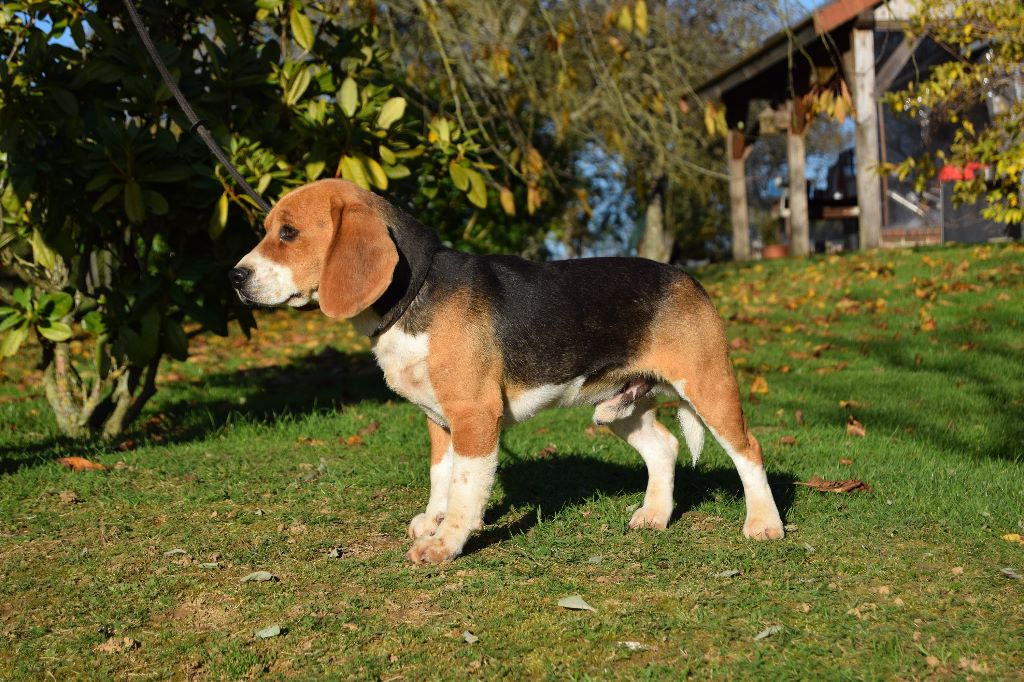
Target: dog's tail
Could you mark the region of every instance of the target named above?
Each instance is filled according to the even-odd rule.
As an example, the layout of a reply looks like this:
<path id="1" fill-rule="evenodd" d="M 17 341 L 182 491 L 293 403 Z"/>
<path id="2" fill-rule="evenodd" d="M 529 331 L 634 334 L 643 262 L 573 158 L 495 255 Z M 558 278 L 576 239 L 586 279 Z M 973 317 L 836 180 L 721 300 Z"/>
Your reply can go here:
<path id="1" fill-rule="evenodd" d="M 705 431 L 704 424 L 692 406 L 684 400 L 678 412 L 678 418 L 683 435 L 691 454 L 693 466 L 696 466 L 704 445 Z"/>

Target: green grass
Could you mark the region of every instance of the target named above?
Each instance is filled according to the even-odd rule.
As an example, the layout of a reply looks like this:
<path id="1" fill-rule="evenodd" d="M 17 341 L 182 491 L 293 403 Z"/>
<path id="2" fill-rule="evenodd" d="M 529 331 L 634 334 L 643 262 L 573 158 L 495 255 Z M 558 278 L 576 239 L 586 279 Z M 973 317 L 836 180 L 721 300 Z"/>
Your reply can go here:
<path id="1" fill-rule="evenodd" d="M 436 678 L 679 679 L 684 678 L 849 679 L 1019 676 L 1024 666 L 1024 582 L 1001 574 L 1005 566 L 1024 574 L 1024 546 L 1001 538 L 1024 530 L 1024 247 L 1009 246 L 889 252 L 707 269 L 698 273 L 726 317 L 749 420 L 764 447 L 772 485 L 790 533 L 779 543 L 754 543 L 741 538 L 743 503 L 738 478 L 719 446 L 710 441 L 695 470 L 681 453 L 674 521 L 666 532 L 627 532 L 628 508 L 641 500 L 645 477 L 640 457 L 605 431 L 588 429 L 589 410 L 550 411 L 507 432 L 485 529 L 453 564 L 415 568 L 404 559 L 406 523 L 425 504 L 428 490 L 427 436 L 418 412 L 386 390 L 362 342 L 347 327 L 314 314 L 265 314 L 253 341 L 201 339 L 187 363 L 167 363 L 158 394 L 137 429 L 119 443 L 77 443 L 58 438 L 41 394 L 37 370 L 6 365 L 0 404 L 0 678 Z M 829 494 L 794 485 L 813 477 L 865 480 L 871 493 Z M 53 461 L 65 455 L 83 455 L 107 465 L 107 472 L 70 473 Z M 134 638 L 141 646 L 119 654 L 96 650 L 110 636 Z M 598 612 L 560 610 L 557 599 L 581 594 Z M 375 421 L 381 426 L 359 445 L 339 444 Z M 276 622 L 285 636 L 255 641 L 252 632 Z M 277 583 L 240 583 L 254 570 L 271 570 Z M 865 438 L 846 434 L 848 415 L 864 423 Z M 755 377 L 766 379 L 768 393 L 746 396 Z M 480 637 L 475 645 L 462 641 L 464 629 Z M 647 648 L 630 652 L 623 641 L 641 642 Z M 782 631 L 755 642 L 769 625 Z M 164 557 L 174 547 L 186 550 L 186 557 Z M 677 432 L 671 411 L 661 419 Z"/>

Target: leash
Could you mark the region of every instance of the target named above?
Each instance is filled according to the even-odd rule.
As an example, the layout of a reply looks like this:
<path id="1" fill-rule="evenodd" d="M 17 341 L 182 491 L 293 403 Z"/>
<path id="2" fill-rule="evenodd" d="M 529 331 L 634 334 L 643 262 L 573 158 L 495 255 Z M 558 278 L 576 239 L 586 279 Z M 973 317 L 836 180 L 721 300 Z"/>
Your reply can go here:
<path id="1" fill-rule="evenodd" d="M 255 202 L 264 213 L 269 213 L 271 209 L 270 205 L 252 188 L 232 164 L 224 152 L 211 136 L 207 121 L 198 117 L 183 94 L 177 86 L 152 41 L 131 0 L 123 0 L 125 6 L 138 35 L 166 85 L 191 124 L 189 133 L 198 135 L 221 164 L 231 175 L 238 184 Z"/>

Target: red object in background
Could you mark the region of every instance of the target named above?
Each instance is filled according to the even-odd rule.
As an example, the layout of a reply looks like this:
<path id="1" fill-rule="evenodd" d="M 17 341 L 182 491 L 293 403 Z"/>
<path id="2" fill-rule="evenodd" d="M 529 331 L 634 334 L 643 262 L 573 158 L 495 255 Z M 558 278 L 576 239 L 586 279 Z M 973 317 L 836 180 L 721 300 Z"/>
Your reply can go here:
<path id="1" fill-rule="evenodd" d="M 939 178 L 940 182 L 955 182 L 974 179 L 975 172 L 984 168 L 984 164 L 976 162 L 971 162 L 962 167 L 949 165 L 944 166 L 939 173 Z"/>

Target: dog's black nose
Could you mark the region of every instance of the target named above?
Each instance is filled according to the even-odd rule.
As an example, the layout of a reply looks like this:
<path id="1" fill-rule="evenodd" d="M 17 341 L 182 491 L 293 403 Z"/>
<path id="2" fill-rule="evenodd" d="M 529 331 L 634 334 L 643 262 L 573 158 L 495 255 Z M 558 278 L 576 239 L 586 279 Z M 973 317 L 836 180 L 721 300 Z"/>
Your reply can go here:
<path id="1" fill-rule="evenodd" d="M 251 269 L 240 267 L 236 267 L 229 271 L 228 276 L 229 280 L 235 288 L 239 288 L 245 283 L 252 273 Z"/>

